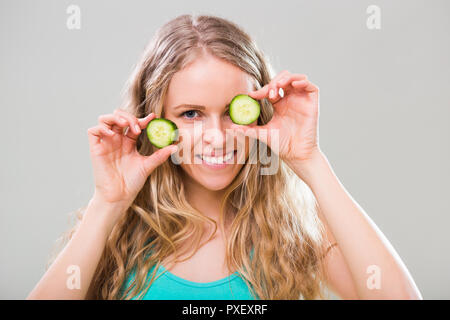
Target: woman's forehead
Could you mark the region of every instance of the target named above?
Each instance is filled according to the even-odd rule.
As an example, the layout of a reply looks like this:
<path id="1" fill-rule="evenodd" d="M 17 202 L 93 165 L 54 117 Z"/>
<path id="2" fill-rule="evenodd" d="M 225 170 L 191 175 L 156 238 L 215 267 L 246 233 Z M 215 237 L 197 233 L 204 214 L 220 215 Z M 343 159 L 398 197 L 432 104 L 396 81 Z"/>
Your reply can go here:
<path id="1" fill-rule="evenodd" d="M 235 66 L 217 59 L 208 58 L 205 60 L 197 60 L 186 68 L 179 71 L 174 75 L 170 82 L 167 97 L 166 104 L 170 109 L 182 104 L 202 105 L 215 104 L 228 100 L 238 94 L 245 94 L 253 90 L 253 80 L 248 74 Z M 229 104 L 229 101 L 223 105 Z"/>

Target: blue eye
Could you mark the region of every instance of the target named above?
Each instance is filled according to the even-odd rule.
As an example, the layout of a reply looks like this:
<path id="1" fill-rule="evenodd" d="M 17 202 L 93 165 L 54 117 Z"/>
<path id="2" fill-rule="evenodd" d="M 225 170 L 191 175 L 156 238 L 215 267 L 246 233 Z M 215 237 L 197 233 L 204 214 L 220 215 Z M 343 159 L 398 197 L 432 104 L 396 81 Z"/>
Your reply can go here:
<path id="1" fill-rule="evenodd" d="M 188 119 L 192 119 L 196 117 L 192 115 L 194 115 L 198 112 L 194 110 L 189 110 L 187 111 L 182 113 L 181 115 Z"/>
<path id="2" fill-rule="evenodd" d="M 187 119 L 193 119 L 197 117 L 198 115 L 198 111 L 194 110 L 187 110 L 179 115 Z M 225 115 L 228 116 L 229 116 L 229 110 L 228 108 L 225 112 Z"/>

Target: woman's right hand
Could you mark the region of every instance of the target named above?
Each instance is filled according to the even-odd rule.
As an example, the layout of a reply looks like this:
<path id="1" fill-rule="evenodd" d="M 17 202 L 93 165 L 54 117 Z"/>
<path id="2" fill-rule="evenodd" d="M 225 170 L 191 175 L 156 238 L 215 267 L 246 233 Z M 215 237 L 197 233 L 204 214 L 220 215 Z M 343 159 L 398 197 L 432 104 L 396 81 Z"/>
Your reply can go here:
<path id="1" fill-rule="evenodd" d="M 177 149 L 177 145 L 171 145 L 158 150 L 149 156 L 143 156 L 137 151 L 136 142 L 142 130 L 146 128 L 148 123 L 156 117 L 153 112 L 144 118 L 138 119 L 133 115 L 121 109 L 116 109 L 113 114 L 108 114 L 99 116 L 97 125 L 88 129 L 88 134 L 95 185 L 95 191 L 94 198 L 98 201 L 121 208 L 123 212 L 129 208 L 148 177 L 155 168 L 163 163 Z"/>

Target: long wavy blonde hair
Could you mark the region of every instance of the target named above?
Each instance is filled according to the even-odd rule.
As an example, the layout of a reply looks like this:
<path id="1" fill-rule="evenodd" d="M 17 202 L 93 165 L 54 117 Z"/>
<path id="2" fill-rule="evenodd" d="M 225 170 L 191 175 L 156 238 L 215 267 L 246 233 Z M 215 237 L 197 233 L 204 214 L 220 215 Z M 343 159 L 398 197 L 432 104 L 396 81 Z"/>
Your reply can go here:
<path id="1" fill-rule="evenodd" d="M 317 202 L 311 190 L 283 161 L 279 161 L 279 170 L 273 175 L 260 175 L 261 162 L 251 163 L 247 160 L 234 180 L 226 189 L 221 208 L 220 227 L 224 230 L 223 220 L 224 212 L 234 211 L 230 232 L 226 237 L 226 264 L 230 270 L 237 270 L 248 286 L 254 299 L 311 299 L 324 298 L 323 282 L 325 273 L 322 262 L 327 244 L 323 226 L 317 214 Z M 180 167 L 167 160 L 150 175 L 131 206 L 112 230 L 89 289 L 95 299 L 119 299 L 142 298 L 155 279 L 157 268 L 165 258 L 172 254 L 177 254 L 182 244 L 190 238 L 196 244 L 192 256 L 199 248 L 205 222 L 213 224 L 216 233 L 217 223 L 194 208 L 187 201 Z M 208 15 L 181 15 L 163 25 L 156 33 L 146 48 L 125 86 L 123 109 L 140 118 L 153 112 L 160 118 L 164 113 L 163 105 L 170 81 L 173 75 L 205 52 L 237 66 L 252 77 L 256 90 L 268 83 L 275 75 L 268 59 L 249 36 L 237 25 L 221 17 Z M 265 124 L 271 119 L 273 108 L 265 98 L 261 103 L 261 114 L 257 124 Z M 156 150 L 142 134 L 136 143 L 139 153 L 149 155 Z M 87 207 L 76 210 L 77 224 L 59 239 L 64 246 L 73 235 Z M 123 284 L 133 270 L 138 270 L 128 288 L 123 288 Z M 149 270 L 156 265 L 149 282 Z M 254 249 L 252 259 L 249 253 Z"/>

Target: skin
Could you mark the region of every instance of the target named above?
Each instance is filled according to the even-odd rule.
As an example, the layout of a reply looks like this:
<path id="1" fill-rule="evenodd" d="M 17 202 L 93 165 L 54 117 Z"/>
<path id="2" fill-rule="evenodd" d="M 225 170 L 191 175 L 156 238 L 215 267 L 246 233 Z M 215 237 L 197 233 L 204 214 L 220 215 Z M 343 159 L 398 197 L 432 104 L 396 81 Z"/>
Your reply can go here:
<path id="1" fill-rule="evenodd" d="M 89 203 L 80 225 L 67 245 L 30 293 L 27 299 L 91 299 L 93 295 L 91 282 L 107 241 L 114 227 L 132 203 L 151 173 L 170 157 L 171 153 L 176 152 L 180 146 L 171 145 L 158 150 L 149 156 L 143 156 L 136 150 L 136 141 L 149 122 L 157 116 L 152 113 L 143 118 L 137 118 L 124 110 L 116 109 L 113 113 L 99 116 L 97 125 L 87 129 L 95 185 L 94 194 Z M 190 126 L 188 121 L 180 118 L 169 108 L 176 103 L 197 103 L 206 106 L 202 117 L 207 133 L 211 133 L 210 129 L 218 129 L 212 134 L 203 137 L 205 147 L 223 148 L 220 140 L 224 128 L 229 126 L 230 122 L 225 115 L 225 107 L 236 94 L 249 92 L 252 88 L 250 79 L 242 72 L 230 65 L 225 65 L 221 62 L 204 57 L 188 71 L 180 71 L 171 83 L 165 111 L 166 117 L 172 120 L 181 128 L 189 130 Z M 238 163 L 223 171 L 214 173 L 194 165 L 182 165 L 189 191 L 188 200 L 203 213 L 217 220 L 219 203 L 223 190 L 236 176 L 243 164 Z M 223 266 L 224 252 L 222 237 L 219 233 L 214 239 L 204 246 L 188 261 L 167 269 L 190 281 L 207 282 L 216 280 L 231 274 Z M 82 275 L 79 289 L 73 291 L 67 287 L 67 268 L 74 265 L 79 267 Z M 244 146 L 245 151 L 238 158 L 247 157 L 247 151 Z M 199 88 L 211 88 L 208 92 Z"/>
<path id="2" fill-rule="evenodd" d="M 278 142 L 279 157 L 312 189 L 318 204 L 318 214 L 325 228 L 327 238 L 333 243 L 337 243 L 325 258 L 324 263 L 328 275 L 327 284 L 342 299 L 423 299 L 407 269 L 389 242 L 370 218 L 350 196 L 334 173 L 331 166 L 318 144 L 319 89 L 302 74 L 291 74 L 285 69 L 260 90 L 253 91 L 251 79 L 240 69 L 209 56 L 203 56 L 189 67 L 177 73 L 171 81 L 164 111 L 166 117 L 188 132 L 192 129 L 192 121 L 180 117 L 173 107 L 182 103 L 205 105 L 200 119 L 205 126 L 201 136 L 203 143 L 201 150 L 207 153 L 214 149 L 224 149 L 226 138 L 225 129 L 241 129 L 248 138 L 260 138 L 261 129 L 279 130 L 279 141 L 266 141 L 271 148 Z M 136 139 L 154 117 L 153 112 L 141 120 L 122 110 L 115 110 L 114 114 L 99 116 L 98 125 L 88 129 L 88 135 L 95 182 L 95 191 L 79 227 L 65 248 L 26 299 L 89 299 L 92 295 L 90 284 L 108 238 L 114 226 L 130 205 L 152 171 L 180 147 L 192 157 L 195 145 L 200 141 L 196 137 L 189 139 L 192 143 L 185 147 L 188 140 L 180 140 L 179 146 L 167 146 L 148 156 L 139 155 L 135 147 Z M 243 164 L 237 163 L 225 169 L 212 171 L 192 163 L 181 165 L 186 182 L 189 202 L 205 215 L 217 220 L 221 196 L 224 188 L 230 184 L 238 173 Z M 230 274 L 223 266 L 224 251 L 221 233 L 201 248 L 193 257 L 168 269 L 177 275 L 191 281 L 206 282 L 218 280 Z M 234 125 L 227 117 L 225 107 L 235 95 L 245 93 L 258 100 L 268 98 L 274 107 L 274 115 L 267 125 L 259 126 L 254 123 L 249 126 Z M 67 268 L 74 265 L 79 266 L 82 275 L 80 289 L 72 291 L 66 287 Z M 369 266 L 376 266 L 381 272 L 381 285 L 378 289 L 369 288 L 367 282 L 369 275 L 367 271 Z M 248 157 L 248 150 L 245 146 L 240 157 Z M 283 89 L 284 96 L 277 95 L 279 87 Z"/>
<path id="3" fill-rule="evenodd" d="M 221 202 L 225 189 L 237 176 L 249 154 L 249 139 L 244 136 L 243 140 L 239 139 L 236 131 L 232 127 L 232 122 L 227 111 L 227 106 L 236 94 L 247 94 L 253 90 L 253 81 L 246 73 L 233 65 L 209 55 L 205 54 L 184 69 L 176 73 L 171 80 L 168 90 L 164 107 L 164 117 L 174 122 L 178 127 L 180 134 L 177 154 L 185 160 L 187 156 L 189 161 L 181 161 L 181 166 L 186 187 L 186 195 L 190 204 L 206 216 L 218 222 Z M 167 257 L 162 263 L 170 272 L 184 279 L 197 282 L 209 282 L 224 278 L 232 273 L 225 265 L 225 257 L 224 236 L 219 228 L 210 241 L 206 242 L 213 231 L 213 226 L 206 223 L 202 240 L 203 244 L 193 256 L 189 257 L 192 252 L 192 245 L 187 242 L 180 251 L 186 250 L 180 257 L 179 261 L 173 262 L 174 255 Z M 221 170 L 208 168 L 199 161 L 195 162 L 195 154 L 202 153 L 209 156 L 212 152 L 221 155 L 234 149 L 238 151 L 234 162 Z M 233 216 L 228 212 L 225 217 L 225 232 L 228 232 Z M 196 136 L 194 130 L 194 122 L 202 125 L 201 133 Z M 176 107 L 183 104 L 188 104 L 191 106 Z M 248 127 L 257 126 L 256 121 Z M 205 108 L 193 107 L 192 105 L 199 105 Z M 229 134 L 231 129 L 236 134 Z"/>
<path id="4" fill-rule="evenodd" d="M 236 128 L 241 127 L 250 136 L 258 138 L 260 130 L 279 130 L 279 141 L 269 141 L 268 146 L 278 142 L 280 158 L 312 189 L 318 204 L 318 215 L 324 225 L 329 241 L 337 244 L 325 258 L 325 267 L 328 274 L 328 286 L 343 299 L 423 299 L 409 272 L 397 253 L 387 239 L 367 214 L 352 198 L 339 181 L 325 155 L 318 144 L 319 90 L 317 86 L 310 82 L 305 74 L 292 74 L 285 69 L 271 80 L 269 84 L 249 95 L 256 99 L 268 98 L 274 107 L 274 116 L 265 126 L 255 126 L 251 132 L 244 126 L 232 125 Z M 376 274 L 372 271 L 375 266 L 379 286 L 374 288 L 368 285 L 368 278 Z M 280 88 L 285 92 L 281 97 L 278 93 Z"/>
<path id="5" fill-rule="evenodd" d="M 250 76 L 235 66 L 207 54 L 206 54 L 174 75 L 170 82 L 164 108 L 164 117 L 176 123 L 181 133 L 179 147 L 181 156 L 185 156 L 184 152 L 188 153 L 190 161 L 184 161 L 180 164 L 184 174 L 188 199 L 192 206 L 218 222 L 220 202 L 225 189 L 237 175 L 243 166 L 243 159 L 248 157 L 248 139 L 244 143 L 226 130 L 232 130 L 232 122 L 227 111 L 227 106 L 236 94 L 247 94 L 253 90 L 253 82 Z M 208 155 L 213 151 L 222 154 L 235 148 L 238 152 L 238 160 L 223 169 L 213 170 L 202 164 L 194 162 L 195 151 Z M 194 121 L 204 126 L 201 134 L 194 136 Z M 198 105 L 206 107 L 204 109 L 188 106 L 175 108 L 182 104 Z M 227 141 L 234 148 L 226 150 Z M 256 126 L 256 121 L 248 126 L 250 127 Z M 190 133 L 183 136 L 185 132 Z"/>

